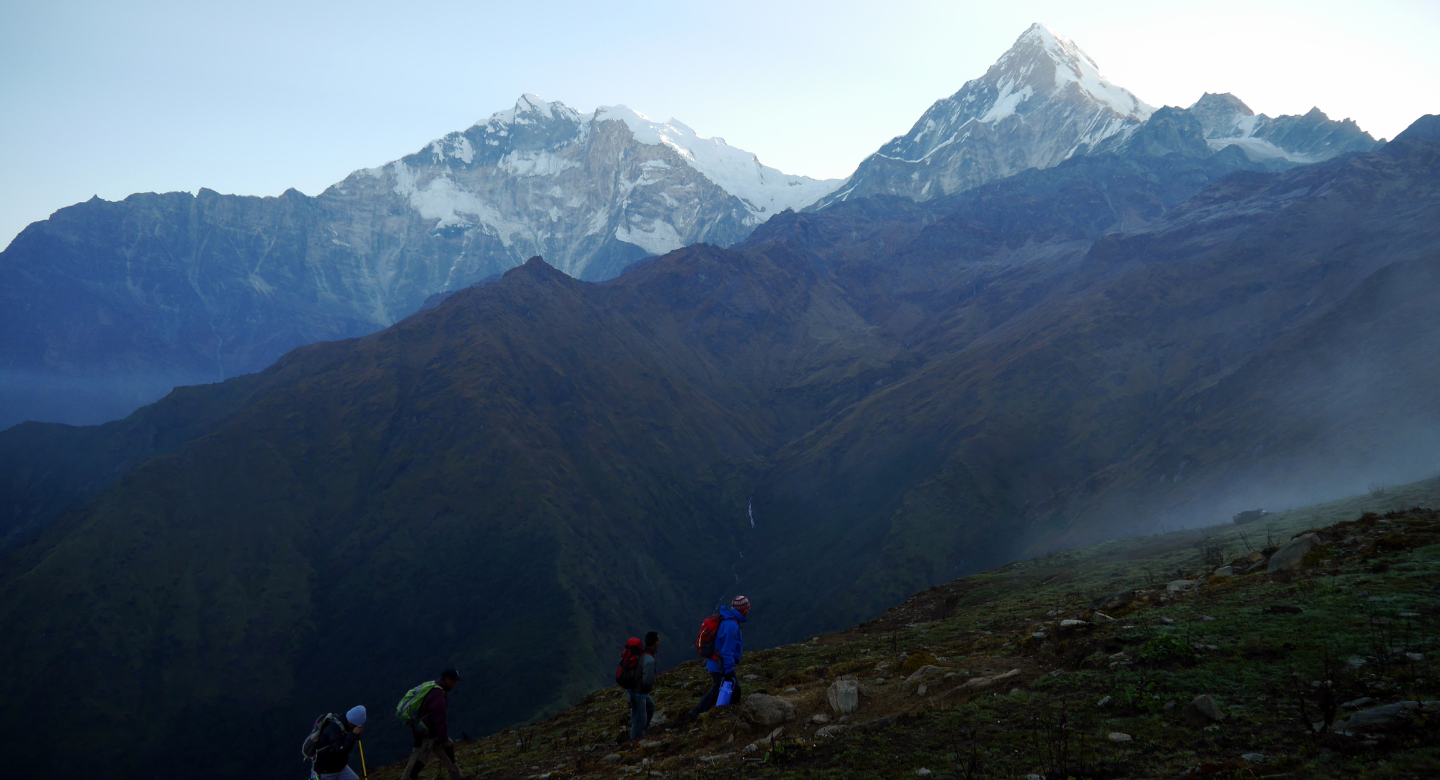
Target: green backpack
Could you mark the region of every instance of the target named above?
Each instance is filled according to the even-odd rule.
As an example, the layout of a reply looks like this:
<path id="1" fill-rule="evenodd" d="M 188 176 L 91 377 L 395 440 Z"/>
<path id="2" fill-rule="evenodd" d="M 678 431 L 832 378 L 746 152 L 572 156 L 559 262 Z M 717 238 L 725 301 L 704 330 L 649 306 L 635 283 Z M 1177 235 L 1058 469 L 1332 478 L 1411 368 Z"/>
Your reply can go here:
<path id="1" fill-rule="evenodd" d="M 420 709 L 427 695 L 432 691 L 440 687 L 435 681 L 427 681 L 410 690 L 400 701 L 396 709 L 396 715 L 402 723 L 413 728 L 418 721 Z"/>

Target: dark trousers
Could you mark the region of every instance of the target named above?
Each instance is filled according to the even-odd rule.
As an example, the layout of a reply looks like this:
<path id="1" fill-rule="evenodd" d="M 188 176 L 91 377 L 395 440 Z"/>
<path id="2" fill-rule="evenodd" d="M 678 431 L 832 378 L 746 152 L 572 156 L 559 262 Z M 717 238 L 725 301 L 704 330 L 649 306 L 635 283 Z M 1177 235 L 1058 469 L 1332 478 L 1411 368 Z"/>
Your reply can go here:
<path id="1" fill-rule="evenodd" d="M 715 706 L 725 676 L 719 672 L 711 672 L 712 680 L 712 686 L 702 698 L 695 708 L 690 711 L 691 717 L 697 717 Z M 739 699 L 741 695 L 739 683 L 734 681 L 731 700 L 733 702 Z"/>
<path id="2" fill-rule="evenodd" d="M 630 690 L 628 696 L 631 713 L 631 725 L 630 738 L 634 740 L 645 736 L 655 711 L 655 704 L 649 695 Z"/>
<path id="3" fill-rule="evenodd" d="M 436 758 L 453 780 L 458 780 L 462 775 L 455 761 L 455 750 L 453 740 L 442 743 L 435 739 L 412 732 L 415 744 L 402 776 L 406 780 L 418 778 L 426 763 L 432 757 Z"/>

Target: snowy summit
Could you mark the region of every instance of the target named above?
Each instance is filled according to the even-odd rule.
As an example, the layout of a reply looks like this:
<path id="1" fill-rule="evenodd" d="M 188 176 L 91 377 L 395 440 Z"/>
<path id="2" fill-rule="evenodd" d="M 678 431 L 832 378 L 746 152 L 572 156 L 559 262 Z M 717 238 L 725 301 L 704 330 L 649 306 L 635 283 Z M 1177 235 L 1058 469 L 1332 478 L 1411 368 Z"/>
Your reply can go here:
<path id="1" fill-rule="evenodd" d="M 699 240 L 725 246 L 742 240 L 756 226 L 783 210 L 804 208 L 835 189 L 841 180 L 824 181 L 784 173 L 761 164 L 755 155 L 727 144 L 722 138 L 705 138 L 676 119 L 660 123 L 625 106 L 601 107 L 590 114 L 526 93 L 512 107 L 466 129 L 435 140 L 419 153 L 382 167 L 358 172 L 337 188 L 367 187 L 366 178 L 383 181 L 389 191 L 439 230 L 457 231 L 516 265 L 537 254 L 574 277 L 606 279 L 641 257 L 665 253 Z M 474 273 L 462 273 L 446 285 L 473 278 Z"/>
<path id="2" fill-rule="evenodd" d="M 1104 78 L 1094 60 L 1073 43 L 1038 23 L 1031 26 L 981 77 L 968 82 L 954 95 L 936 102 L 904 136 L 897 137 L 867 159 L 829 201 L 884 193 L 904 195 L 923 200 L 957 192 L 1031 168 L 1046 168 L 1117 134 L 1132 132 L 1154 112 L 1153 107 Z"/>

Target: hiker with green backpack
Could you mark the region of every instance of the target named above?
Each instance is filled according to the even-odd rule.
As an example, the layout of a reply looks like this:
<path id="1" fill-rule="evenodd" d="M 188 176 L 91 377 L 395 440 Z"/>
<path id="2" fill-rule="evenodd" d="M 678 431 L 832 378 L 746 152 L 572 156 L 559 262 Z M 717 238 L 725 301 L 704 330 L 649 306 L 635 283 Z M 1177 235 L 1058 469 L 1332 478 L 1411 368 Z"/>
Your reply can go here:
<path id="1" fill-rule="evenodd" d="M 397 707 L 396 713 L 401 722 L 410 727 L 414 746 L 402 776 L 403 780 L 415 780 L 431 756 L 435 756 L 452 780 L 460 780 L 462 775 L 455 761 L 454 744 L 449 736 L 447 719 L 448 695 L 461 680 L 459 673 L 453 669 L 445 669 L 436 681 L 423 683 L 407 692 Z"/>
<path id="2" fill-rule="evenodd" d="M 351 708 L 342 716 L 331 714 L 323 715 L 314 722 L 311 733 L 302 746 L 302 757 L 312 762 L 312 780 L 360 780 L 348 764 L 350 753 L 358 742 L 366 719 L 366 710 L 362 705 Z"/>

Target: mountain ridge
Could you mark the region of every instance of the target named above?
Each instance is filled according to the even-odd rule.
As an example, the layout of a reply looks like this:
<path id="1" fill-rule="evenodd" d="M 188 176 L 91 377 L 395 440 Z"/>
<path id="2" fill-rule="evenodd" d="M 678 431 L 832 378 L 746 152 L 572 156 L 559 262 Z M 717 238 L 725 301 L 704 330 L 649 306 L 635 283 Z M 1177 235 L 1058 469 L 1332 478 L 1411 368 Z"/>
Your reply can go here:
<path id="1" fill-rule="evenodd" d="M 420 309 L 429 296 L 466 287 L 542 253 L 574 276 L 603 280 L 641 258 L 701 241 L 727 246 L 744 238 L 759 218 L 818 196 L 828 183 L 780 173 L 718 139 L 704 139 L 679 123 L 655 123 L 626 108 L 603 108 L 590 115 L 524 95 L 515 106 L 385 166 L 358 170 L 313 198 L 292 189 L 275 198 L 227 196 L 203 188 L 197 193 L 137 194 L 113 203 L 94 198 L 26 227 L 0 257 L 0 428 L 29 418 L 94 423 L 117 418 L 181 385 L 204 383 L 261 370 L 293 347 L 375 332 Z"/>
<path id="2" fill-rule="evenodd" d="M 1029 169 L 1051 167 L 1078 155 L 1111 151 L 1125 144 L 1158 110 L 1102 76 L 1094 60 L 1072 42 L 1036 22 L 980 78 L 967 82 L 958 92 L 933 104 L 905 136 L 897 136 L 863 161 L 848 180 L 809 209 L 820 210 L 848 198 L 884 193 L 904 195 L 919 200 L 945 196 Z M 1185 111 L 1195 116 L 1211 153 L 1238 146 L 1256 167 L 1276 169 L 1319 162 L 1347 152 L 1375 150 L 1381 145 L 1349 119 L 1335 123 L 1317 108 L 1303 116 L 1259 117 L 1234 95 L 1206 93 Z"/>
<path id="3" fill-rule="evenodd" d="M 1303 117 L 1257 117 L 1237 99 L 1204 98 L 1191 108 L 1201 132 L 1169 108 L 1155 109 L 1102 77 L 1093 60 L 1073 43 L 1035 24 L 982 76 L 931 107 L 912 129 L 869 157 L 845 183 L 784 174 L 717 138 L 703 138 L 679 121 L 656 122 L 621 105 L 586 113 L 527 93 L 508 108 L 386 165 L 359 169 L 313 198 L 290 189 L 277 198 L 247 198 L 211 192 L 133 195 L 113 204 L 92 198 L 27 227 L 0 255 L 0 428 L 31 418 L 85 424 L 114 420 L 182 385 L 210 382 L 261 370 L 294 346 L 367 334 L 396 322 L 448 293 L 487 280 L 537 254 L 578 279 L 606 280 L 636 261 L 694 243 L 734 246 L 765 221 L 788 210 L 817 210 L 872 193 L 931 200 L 1086 154 L 1219 154 L 1217 165 L 1275 171 L 1375 145 L 1360 129 L 1313 112 Z M 1124 150 L 1139 138 L 1153 148 Z"/>

